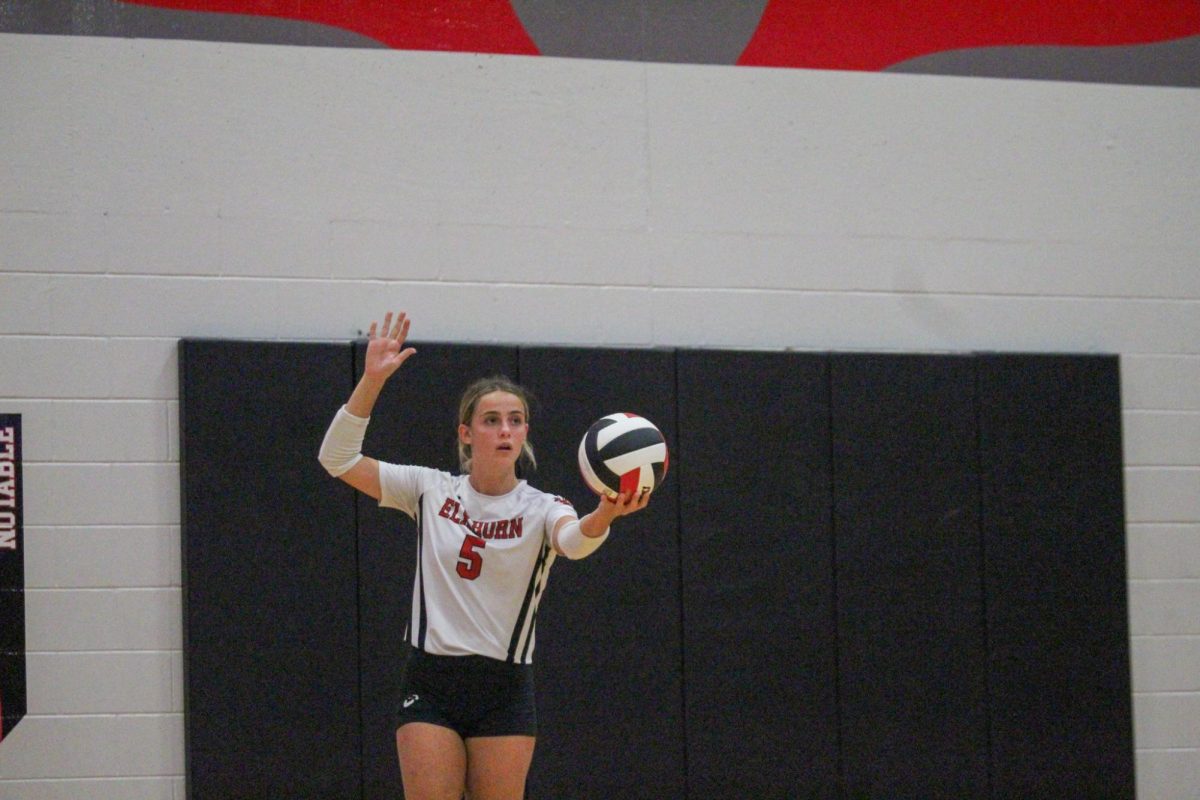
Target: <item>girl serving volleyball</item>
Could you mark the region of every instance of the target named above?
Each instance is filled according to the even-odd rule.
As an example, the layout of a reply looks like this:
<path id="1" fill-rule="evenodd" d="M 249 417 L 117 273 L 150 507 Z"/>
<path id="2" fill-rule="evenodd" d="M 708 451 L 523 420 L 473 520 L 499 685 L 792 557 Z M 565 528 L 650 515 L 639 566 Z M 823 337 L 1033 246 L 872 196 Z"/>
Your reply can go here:
<path id="1" fill-rule="evenodd" d="M 405 346 L 411 322 L 405 313 L 386 313 L 381 328 L 370 324 L 363 375 L 345 405 L 337 411 L 321 445 L 319 460 L 329 472 L 385 506 L 403 511 L 417 522 L 418 558 L 407 638 L 411 646 L 402 681 L 397 721 L 396 742 L 406 800 L 495 800 L 521 800 L 534 749 L 536 728 L 532 665 L 536 611 L 550 567 L 558 554 L 577 560 L 594 552 L 606 540 L 612 520 L 645 508 L 650 493 L 621 493 L 614 501 L 601 496 L 595 510 L 580 519 L 568 501 L 535 489 L 517 477 L 518 462 L 535 463 L 529 440 L 529 396 L 527 390 L 503 377 L 484 378 L 467 387 L 460 402 L 457 431 L 460 476 L 425 467 L 385 463 L 360 453 L 369 417 L 385 383 L 417 350 Z"/>

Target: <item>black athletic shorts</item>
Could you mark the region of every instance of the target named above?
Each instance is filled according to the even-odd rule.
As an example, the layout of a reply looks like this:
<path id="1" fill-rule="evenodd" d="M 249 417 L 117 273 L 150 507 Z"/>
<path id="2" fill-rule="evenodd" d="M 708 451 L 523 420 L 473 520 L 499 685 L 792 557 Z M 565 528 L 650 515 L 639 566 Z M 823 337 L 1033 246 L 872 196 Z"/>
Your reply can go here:
<path id="1" fill-rule="evenodd" d="M 462 738 L 509 735 L 537 735 L 533 665 L 514 664 L 481 656 L 447 656 L 435 655 L 413 648 L 405 665 L 396 717 L 397 728 L 409 722 L 426 722 L 454 729 Z"/>

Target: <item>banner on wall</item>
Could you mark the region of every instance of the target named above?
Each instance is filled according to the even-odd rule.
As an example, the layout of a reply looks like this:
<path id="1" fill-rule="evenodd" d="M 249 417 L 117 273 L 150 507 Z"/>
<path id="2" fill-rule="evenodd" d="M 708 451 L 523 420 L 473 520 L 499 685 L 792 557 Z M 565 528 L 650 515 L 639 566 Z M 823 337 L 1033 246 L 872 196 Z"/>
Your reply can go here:
<path id="1" fill-rule="evenodd" d="M 1200 3 L 1195 0 L 879 0 L 693 0 L 630 0 L 600 4 L 589 0 L 451 0 L 435 3 L 383 3 L 376 0 L 311 0 L 302 3 L 279 0 L 0 0 L 0 32 L 201 40 L 318 46 L 364 47 L 659 62 L 911 73 L 1200 87 Z"/>
<path id="2" fill-rule="evenodd" d="M 22 484 L 21 416 L 16 414 L 0 414 L 0 744 L 23 717 L 26 710 L 25 625 Z"/>

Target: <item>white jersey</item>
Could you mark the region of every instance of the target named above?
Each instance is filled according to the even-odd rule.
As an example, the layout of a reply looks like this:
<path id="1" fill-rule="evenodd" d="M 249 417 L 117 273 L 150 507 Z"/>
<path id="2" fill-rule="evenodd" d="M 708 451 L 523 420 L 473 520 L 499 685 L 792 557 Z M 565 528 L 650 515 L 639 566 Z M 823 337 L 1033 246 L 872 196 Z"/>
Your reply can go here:
<path id="1" fill-rule="evenodd" d="M 380 462 L 381 506 L 399 509 L 416 520 L 418 557 L 412 597 L 412 612 L 406 638 L 422 651 L 442 655 L 481 655 L 514 663 L 532 664 L 537 610 L 556 554 L 550 543 L 550 534 L 560 519 L 577 515 L 568 501 L 533 488 L 523 480 L 509 493 L 498 496 L 483 495 L 472 488 L 467 477 L 419 466 L 396 465 Z"/>

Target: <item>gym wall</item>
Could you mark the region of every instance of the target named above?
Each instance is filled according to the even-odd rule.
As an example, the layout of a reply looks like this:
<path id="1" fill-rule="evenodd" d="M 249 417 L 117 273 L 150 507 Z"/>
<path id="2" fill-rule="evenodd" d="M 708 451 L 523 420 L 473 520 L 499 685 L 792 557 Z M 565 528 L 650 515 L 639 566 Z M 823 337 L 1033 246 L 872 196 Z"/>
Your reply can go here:
<path id="1" fill-rule="evenodd" d="M 534 389 L 533 440 L 540 457 L 534 484 L 566 495 L 582 509 L 593 502 L 574 465 L 578 438 L 592 419 L 618 409 L 636 410 L 659 423 L 672 447 L 671 472 L 646 513 L 621 522 L 608 543 L 587 561 L 557 563 L 538 625 L 540 740 L 529 782 L 530 798 L 879 798 L 1134 797 L 1118 361 L 1112 356 L 827 354 L 695 349 L 607 349 L 417 343 L 419 354 L 379 400 L 365 449 L 381 459 L 453 469 L 455 401 L 471 377 L 502 371 Z M 324 428 L 357 379 L 360 345 L 186 339 L 180 344 L 188 799 L 270 796 L 383 799 L 398 793 L 392 720 L 415 553 L 412 523 L 329 478 L 314 459 Z M 606 375 L 586 389 L 570 375 Z"/>
<path id="2" fill-rule="evenodd" d="M 389 307 L 409 310 L 424 342 L 827 353 L 1068 352 L 1120 355 L 1130 641 L 1138 795 L 1142 800 L 1193 800 L 1200 781 L 1200 312 L 1200 157 L 1200 91 L 1147 84 L 1126 48 L 1000 48 L 938 54 L 909 74 L 663 63 L 652 47 L 704 34 L 704 21 L 655 18 L 619 30 L 646 35 L 645 60 L 507 56 L 342 47 L 325 35 L 293 47 L 269 36 L 303 23 L 166 10 L 117 0 L 0 0 L 0 26 L 45 18 L 61 26 L 0 36 L 0 413 L 21 415 L 24 445 L 26 714 L 0 741 L 0 795 L 32 800 L 181 800 L 185 774 L 178 344 L 182 337 L 349 343 Z M 1136 46 L 1140 64 L 1196 79 L 1195 38 Z M 186 12 L 199 29 L 265 34 L 261 44 L 152 38 L 182 32 Z M 1018 54 L 1043 80 L 953 77 L 986 63 L 1004 69 Z M 1102 82 L 1061 82 L 1048 72 L 1073 64 Z M 653 2 L 553 4 L 635 13 Z M 563 578 L 551 590 L 549 601 L 576 584 Z M 1130 3 L 1085 4 L 1095 13 Z M 1141 9 L 1183 6 L 1139 1 Z"/>

